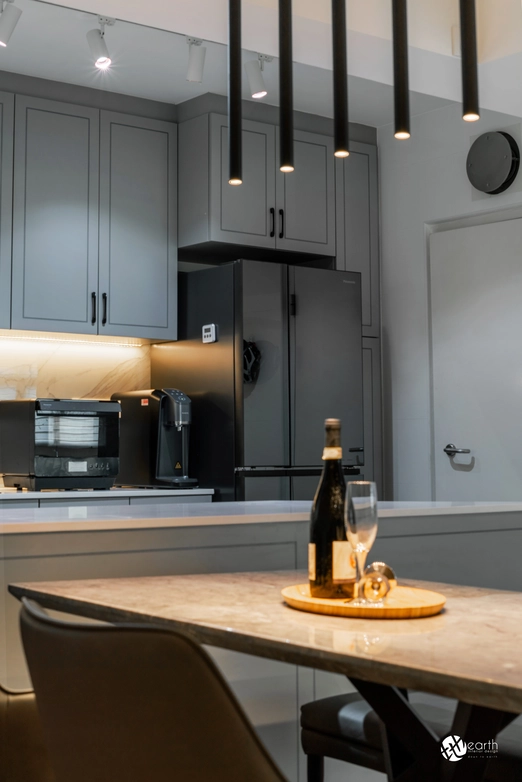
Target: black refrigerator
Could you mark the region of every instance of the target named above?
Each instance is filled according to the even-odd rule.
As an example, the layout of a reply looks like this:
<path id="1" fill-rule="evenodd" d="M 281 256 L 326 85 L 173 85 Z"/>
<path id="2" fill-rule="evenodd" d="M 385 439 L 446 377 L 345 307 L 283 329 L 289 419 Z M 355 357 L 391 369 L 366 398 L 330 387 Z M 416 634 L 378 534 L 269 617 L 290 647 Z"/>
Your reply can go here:
<path id="1" fill-rule="evenodd" d="M 191 462 L 189 472 L 198 478 L 199 485 L 216 489 L 216 500 L 245 500 L 312 499 L 321 472 L 325 417 L 342 419 L 343 462 L 347 475 L 358 475 L 364 463 L 363 426 L 361 305 L 360 274 L 256 261 L 241 260 L 180 275 L 179 341 L 152 346 L 152 385 L 156 388 L 171 387 L 180 389 L 192 399 Z"/>

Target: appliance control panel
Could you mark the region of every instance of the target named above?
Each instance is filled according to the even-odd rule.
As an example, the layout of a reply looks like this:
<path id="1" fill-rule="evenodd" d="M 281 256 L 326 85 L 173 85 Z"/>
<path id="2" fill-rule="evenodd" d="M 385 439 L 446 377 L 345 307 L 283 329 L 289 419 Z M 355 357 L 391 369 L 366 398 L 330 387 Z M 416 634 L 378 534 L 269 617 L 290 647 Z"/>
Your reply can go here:
<path id="1" fill-rule="evenodd" d="M 202 343 L 212 343 L 217 342 L 217 329 L 216 324 L 207 324 L 202 327 Z"/>

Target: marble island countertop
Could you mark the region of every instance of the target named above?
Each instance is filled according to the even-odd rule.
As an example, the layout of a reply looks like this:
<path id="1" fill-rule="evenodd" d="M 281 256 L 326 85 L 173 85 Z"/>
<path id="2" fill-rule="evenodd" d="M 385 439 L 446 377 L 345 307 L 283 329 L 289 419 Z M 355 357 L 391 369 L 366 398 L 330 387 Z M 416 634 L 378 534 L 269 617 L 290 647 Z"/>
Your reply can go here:
<path id="1" fill-rule="evenodd" d="M 202 488 L 175 489 L 158 487 L 152 488 L 114 487 L 108 490 L 59 490 L 28 491 L 5 487 L 0 487 L 0 508 L 3 500 L 12 501 L 18 501 L 54 499 L 59 500 L 76 499 L 114 499 L 118 497 L 147 497 L 176 495 L 174 496 L 214 495 L 214 489 Z"/>
<path id="2" fill-rule="evenodd" d="M 92 504 L 44 508 L 0 508 L 0 536 L 4 535 L 29 533 L 135 529 L 277 523 L 309 523 L 311 501 L 261 501 L 257 502 L 201 503 L 128 506 L 97 506 Z M 522 503 L 380 502 L 379 507 L 379 537 L 457 532 L 484 531 L 494 529 L 522 529 Z M 187 490 L 188 494 L 199 490 Z M 93 494 L 86 492 L 90 499 Z"/>

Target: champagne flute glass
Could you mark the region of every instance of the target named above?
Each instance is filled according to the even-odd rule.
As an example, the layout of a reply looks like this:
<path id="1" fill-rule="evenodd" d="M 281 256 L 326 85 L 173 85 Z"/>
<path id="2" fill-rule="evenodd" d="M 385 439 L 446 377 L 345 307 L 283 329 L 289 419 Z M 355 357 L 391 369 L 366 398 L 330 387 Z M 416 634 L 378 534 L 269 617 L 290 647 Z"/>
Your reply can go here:
<path id="1" fill-rule="evenodd" d="M 367 556 L 376 538 L 378 525 L 377 496 L 376 484 L 368 481 L 354 481 L 347 484 L 345 507 L 345 525 L 347 537 L 355 554 L 357 570 L 357 581 L 358 587 L 364 573 Z M 364 598 L 359 597 L 357 602 L 363 605 L 367 602 Z"/>

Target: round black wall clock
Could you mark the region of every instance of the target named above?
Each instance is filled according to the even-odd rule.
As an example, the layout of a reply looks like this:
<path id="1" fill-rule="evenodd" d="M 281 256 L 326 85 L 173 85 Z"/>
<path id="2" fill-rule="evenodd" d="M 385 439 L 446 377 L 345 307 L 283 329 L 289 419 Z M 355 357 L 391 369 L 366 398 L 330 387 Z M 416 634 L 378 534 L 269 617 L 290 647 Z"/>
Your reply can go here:
<path id="1" fill-rule="evenodd" d="M 520 156 L 518 144 L 511 135 L 502 131 L 485 133 L 475 140 L 470 149 L 467 157 L 466 168 L 469 181 L 479 191 L 490 194 L 497 194 L 505 191 L 511 186 L 517 175 L 520 164 Z"/>

